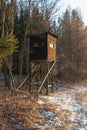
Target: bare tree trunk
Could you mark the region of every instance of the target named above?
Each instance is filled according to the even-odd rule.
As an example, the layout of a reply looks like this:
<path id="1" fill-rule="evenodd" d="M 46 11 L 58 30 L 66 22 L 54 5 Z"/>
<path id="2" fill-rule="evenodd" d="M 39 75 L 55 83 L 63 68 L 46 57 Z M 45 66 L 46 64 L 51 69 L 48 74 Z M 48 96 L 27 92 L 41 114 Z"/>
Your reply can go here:
<path id="1" fill-rule="evenodd" d="M 16 0 L 11 0 L 11 11 L 10 9 L 11 13 L 11 27 L 10 31 L 11 29 L 11 33 L 13 36 L 14 28 L 14 21 L 16 12 L 15 8 L 16 2 Z M 13 77 L 12 79 L 13 75 L 12 77 L 12 56 L 11 54 L 8 58 L 9 66 L 9 74 L 10 88 L 13 89 L 14 89 Z M 10 24 L 10 21 L 9 22 Z"/>
<path id="2" fill-rule="evenodd" d="M 2 13 L 2 38 L 4 38 L 9 34 L 11 33 L 12 35 L 14 30 L 14 25 L 15 11 L 15 6 L 16 0 L 11 0 L 11 2 L 12 3 L 8 4 L 8 8 L 6 8 L 7 5 L 6 0 L 2 0 L 1 2 L 1 6 L 2 10 L 1 9 Z M 5 86 L 7 86 L 11 89 L 14 85 L 13 85 L 12 70 L 12 55 L 11 55 L 7 57 L 8 61 L 7 63 L 4 58 L 3 61 L 3 67 L 2 68 L 4 75 Z M 6 20 L 7 18 L 7 22 Z"/>

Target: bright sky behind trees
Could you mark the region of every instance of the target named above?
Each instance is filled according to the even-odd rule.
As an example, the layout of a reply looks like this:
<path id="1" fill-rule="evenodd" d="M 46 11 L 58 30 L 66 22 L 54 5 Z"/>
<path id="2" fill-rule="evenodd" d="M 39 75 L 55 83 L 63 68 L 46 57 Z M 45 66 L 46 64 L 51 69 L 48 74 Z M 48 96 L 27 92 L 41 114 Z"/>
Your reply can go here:
<path id="1" fill-rule="evenodd" d="M 85 25 L 87 25 L 87 0 L 62 0 L 61 11 L 62 12 L 63 12 L 67 9 L 66 8 L 70 7 L 72 9 L 78 9 L 76 8 L 80 9 L 82 17 L 83 17 L 83 22 L 84 20 Z"/>

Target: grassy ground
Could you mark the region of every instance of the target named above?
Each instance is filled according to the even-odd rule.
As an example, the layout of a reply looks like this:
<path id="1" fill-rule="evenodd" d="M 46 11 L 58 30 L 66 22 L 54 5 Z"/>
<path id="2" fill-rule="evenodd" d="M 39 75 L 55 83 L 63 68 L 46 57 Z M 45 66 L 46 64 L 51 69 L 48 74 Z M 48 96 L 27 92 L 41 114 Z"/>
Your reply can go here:
<path id="1" fill-rule="evenodd" d="M 18 92 L 18 95 L 16 96 L 12 96 L 10 91 L 1 83 L 0 86 L 0 130 L 32 130 L 32 128 L 36 128 L 35 123 L 38 120 L 39 121 L 37 110 L 39 107 L 39 106 L 32 98 L 30 101 L 30 97 L 28 93 Z"/>
<path id="2" fill-rule="evenodd" d="M 87 91 L 83 90 L 86 88 L 87 84 L 84 86 L 85 85 L 80 83 L 79 87 L 78 84 L 70 85 L 71 84 L 65 85 L 58 85 L 58 90 L 52 94 L 51 92 L 49 95 L 50 96 L 45 96 L 39 97 L 39 101 L 37 102 L 34 97 L 29 94 L 28 91 L 24 90 L 17 90 L 17 96 L 12 96 L 11 92 L 5 87 L 2 81 L 0 83 L 0 130 L 43 130 L 75 130 L 81 128 L 82 128 L 86 129 L 87 124 L 82 124 L 78 122 L 74 122 L 78 120 L 80 121 L 79 117 L 80 116 L 80 114 L 83 119 L 81 121 L 84 121 L 84 115 L 85 116 L 87 115 L 87 110 L 85 106 L 87 105 Z M 85 109 L 83 109 L 79 110 L 78 107 L 78 105 Z M 74 121 L 73 119 L 73 116 L 76 116 Z M 85 118 L 86 120 L 87 118 L 85 117 Z M 81 90 L 80 92 L 78 91 Z M 68 118 L 71 117 L 72 117 L 72 118 Z"/>

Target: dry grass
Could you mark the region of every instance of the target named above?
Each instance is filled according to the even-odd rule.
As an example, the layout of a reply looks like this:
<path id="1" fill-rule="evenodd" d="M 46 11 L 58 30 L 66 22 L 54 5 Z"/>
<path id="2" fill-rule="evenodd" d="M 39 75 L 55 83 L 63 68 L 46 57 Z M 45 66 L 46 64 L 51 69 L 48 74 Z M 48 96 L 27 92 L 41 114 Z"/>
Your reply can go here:
<path id="1" fill-rule="evenodd" d="M 0 130 L 33 130 L 30 128 L 36 128 L 35 123 L 38 119 L 38 123 L 40 121 L 38 116 L 36 115 L 38 115 L 38 111 L 37 110 L 39 106 L 33 99 L 31 101 L 29 95 L 24 93 L 25 94 L 21 93 L 23 94 L 19 94 L 16 96 L 12 96 L 10 92 L 5 87 L 1 86 L 1 83 L 0 85 L 0 91 L 1 89 L 0 94 Z"/>

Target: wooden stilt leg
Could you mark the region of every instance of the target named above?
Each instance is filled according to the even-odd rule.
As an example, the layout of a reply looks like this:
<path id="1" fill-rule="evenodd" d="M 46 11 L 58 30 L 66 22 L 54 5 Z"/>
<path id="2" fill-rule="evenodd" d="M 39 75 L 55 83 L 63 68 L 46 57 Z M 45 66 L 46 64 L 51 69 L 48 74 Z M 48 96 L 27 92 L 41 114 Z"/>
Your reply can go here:
<path id="1" fill-rule="evenodd" d="M 31 85 L 31 68 L 32 70 L 31 64 L 31 60 L 30 63 L 30 80 L 29 91 L 30 95 L 32 90 Z"/>
<path id="2" fill-rule="evenodd" d="M 49 82 L 49 76 L 48 76 L 46 84 L 46 94 L 47 96 L 49 92 L 48 88 Z M 47 61 L 47 73 L 49 70 L 49 63 Z"/>
<path id="3" fill-rule="evenodd" d="M 53 70 L 52 72 L 52 93 L 53 91 L 53 79 L 54 81 Z"/>

